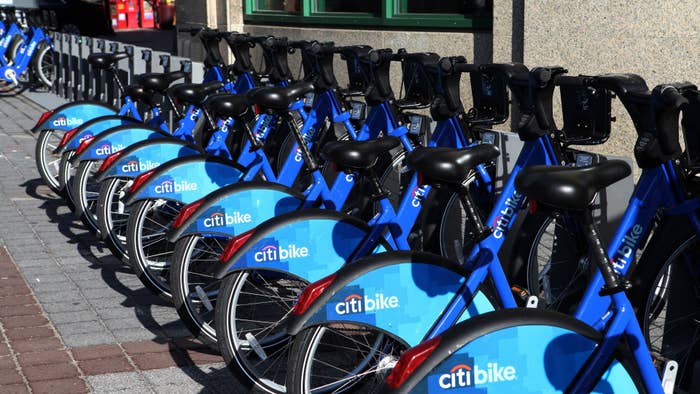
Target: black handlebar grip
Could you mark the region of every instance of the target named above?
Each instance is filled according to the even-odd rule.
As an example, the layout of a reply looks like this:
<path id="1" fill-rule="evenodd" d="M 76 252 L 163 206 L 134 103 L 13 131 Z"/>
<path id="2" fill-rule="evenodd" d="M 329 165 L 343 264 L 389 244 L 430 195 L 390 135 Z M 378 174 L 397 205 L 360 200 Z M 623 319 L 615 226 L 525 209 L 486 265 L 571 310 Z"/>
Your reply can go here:
<path id="1" fill-rule="evenodd" d="M 664 102 L 666 104 L 670 106 L 674 109 L 679 109 L 684 105 L 689 103 L 688 99 L 682 95 L 679 91 L 676 86 L 670 85 L 663 85 L 658 87 L 659 91 L 659 95 Z"/>
<path id="2" fill-rule="evenodd" d="M 581 75 L 577 76 L 560 75 L 555 79 L 555 84 L 559 86 L 580 86 L 585 87 L 594 86 L 594 81 L 595 83 L 594 77 Z"/>
<path id="3" fill-rule="evenodd" d="M 478 65 L 471 64 L 464 61 L 454 64 L 454 69 L 456 72 L 465 73 L 470 73 L 480 71 L 480 69 Z"/>

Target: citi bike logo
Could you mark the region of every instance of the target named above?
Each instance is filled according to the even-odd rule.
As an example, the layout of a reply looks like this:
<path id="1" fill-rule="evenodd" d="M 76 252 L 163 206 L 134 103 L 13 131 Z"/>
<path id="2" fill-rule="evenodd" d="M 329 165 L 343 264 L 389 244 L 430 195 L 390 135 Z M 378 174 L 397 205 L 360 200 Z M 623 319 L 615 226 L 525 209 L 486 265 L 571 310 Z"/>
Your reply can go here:
<path id="1" fill-rule="evenodd" d="M 197 121 L 200 115 L 201 111 L 199 108 L 195 108 L 190 112 L 189 119 L 192 121 Z"/>
<path id="2" fill-rule="evenodd" d="M 33 41 L 31 41 L 29 46 L 26 50 L 26 53 L 32 54 L 35 49 L 37 45 L 37 42 Z M 24 51 L 21 52 L 24 53 Z"/>
<path id="3" fill-rule="evenodd" d="M 265 117 L 255 133 L 254 136 L 257 141 L 262 141 L 262 140 L 266 133 L 269 128 L 272 121 L 272 117 L 270 116 L 265 116 Z"/>
<path id="4" fill-rule="evenodd" d="M 204 219 L 203 223 L 205 227 L 209 228 L 216 227 L 221 227 L 227 225 L 240 224 L 245 223 L 249 223 L 253 220 L 250 213 L 242 214 L 235 210 L 232 214 L 217 212 L 210 215 L 210 217 Z"/>
<path id="5" fill-rule="evenodd" d="M 612 260 L 613 267 L 618 271 L 622 271 L 629 262 L 631 258 L 635 253 L 636 248 L 642 235 L 644 229 L 641 225 L 635 224 L 624 237 L 621 245 L 616 252 Z"/>
<path id="6" fill-rule="evenodd" d="M 157 185 L 154 189 L 155 193 L 159 194 L 170 193 L 177 193 L 191 191 L 197 191 L 198 187 L 197 183 L 191 182 L 184 180 L 178 182 L 174 182 L 170 180 L 166 180 Z"/>
<path id="7" fill-rule="evenodd" d="M 159 166 L 162 163 L 154 162 L 148 160 L 145 162 L 141 162 L 138 160 L 132 160 L 121 166 L 121 170 L 126 173 L 147 171 Z"/>
<path id="8" fill-rule="evenodd" d="M 315 133 L 315 129 L 311 128 L 307 131 L 307 133 L 303 135 L 303 140 L 304 144 L 308 146 L 308 143 L 312 140 Z M 297 146 L 295 150 L 295 155 L 294 159 L 296 162 L 300 162 L 303 160 L 302 151 L 300 146 Z"/>
<path id="9" fill-rule="evenodd" d="M 120 144 L 114 145 L 109 144 L 111 143 L 106 143 L 99 147 L 95 150 L 95 154 L 103 156 L 110 155 L 124 149 L 124 146 Z"/>
<path id="10" fill-rule="evenodd" d="M 89 133 L 86 133 L 85 135 L 80 138 L 78 142 L 81 143 L 86 140 L 94 137 L 95 136 Z"/>
<path id="11" fill-rule="evenodd" d="M 56 127 L 79 126 L 83 124 L 84 123 L 83 119 L 79 118 L 73 117 L 68 118 L 64 116 L 61 116 L 52 122 L 52 125 Z"/>
<path id="12" fill-rule="evenodd" d="M 438 379 L 438 383 L 441 389 L 447 390 L 468 387 L 472 386 L 510 381 L 516 380 L 516 369 L 512 366 L 499 366 L 498 363 L 488 363 L 486 368 L 483 369 L 476 365 L 472 367 L 465 364 L 456 365 L 450 369 L 449 373 L 442 374 Z"/>
<path id="13" fill-rule="evenodd" d="M 346 297 L 345 300 L 335 305 L 335 312 L 339 315 L 344 315 L 383 310 L 394 309 L 399 307 L 399 299 L 395 296 L 386 296 L 382 293 L 377 293 L 373 298 L 360 295 L 358 294 L 352 294 Z"/>
<path id="14" fill-rule="evenodd" d="M 254 254 L 254 260 L 257 262 L 272 262 L 282 260 L 287 260 L 299 258 L 309 257 L 309 251 L 307 247 L 299 247 L 295 244 L 291 244 L 286 247 L 270 245 L 264 247 L 259 251 Z"/>
<path id="15" fill-rule="evenodd" d="M 412 192 L 412 196 L 411 205 L 416 208 L 420 207 L 421 203 L 425 197 L 427 193 L 427 192 L 424 186 L 417 186 Z"/>
<path id="16" fill-rule="evenodd" d="M 508 229 L 508 226 L 517 210 L 524 196 L 517 191 L 514 191 L 513 195 L 505 200 L 505 207 L 500 211 L 500 215 L 497 215 L 493 223 L 493 236 L 498 239 L 502 238 Z"/>

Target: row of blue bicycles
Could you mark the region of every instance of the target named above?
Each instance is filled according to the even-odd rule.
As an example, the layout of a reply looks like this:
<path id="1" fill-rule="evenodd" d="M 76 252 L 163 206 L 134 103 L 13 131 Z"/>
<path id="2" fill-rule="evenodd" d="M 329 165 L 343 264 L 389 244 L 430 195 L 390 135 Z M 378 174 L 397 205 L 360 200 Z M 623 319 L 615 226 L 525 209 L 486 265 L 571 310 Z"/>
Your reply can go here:
<path id="1" fill-rule="evenodd" d="M 1 91 L 7 91 L 21 87 L 34 87 L 39 86 L 45 88 L 51 87 L 55 78 L 55 62 L 53 41 L 47 31 L 41 27 L 41 20 L 34 14 L 29 14 L 10 8 L 1 8 L 0 13 L 0 80 L 5 85 Z"/>
<path id="2" fill-rule="evenodd" d="M 599 392 L 700 393 L 700 230 L 699 201 L 700 105 L 697 86 L 687 82 L 649 87 L 640 76 L 631 74 L 572 76 L 563 67 L 527 67 L 521 64 L 469 64 L 464 57 L 307 41 L 196 28 L 188 30 L 207 50 L 203 83 L 179 83 L 185 72 L 140 74 L 129 87 L 114 77 L 124 96 L 120 109 L 93 100 L 70 103 L 44 113 L 37 123 L 36 163 L 44 182 L 66 201 L 89 229 L 136 273 L 145 286 L 173 304 L 182 320 L 197 339 L 219 350 L 243 389 L 275 393 Z M 573 148 L 604 143 L 611 133 L 613 99 L 620 100 L 639 135 L 633 149 L 640 175 L 626 209 L 610 241 L 600 239 L 598 208 L 613 184 L 632 175 L 630 164 Z M 91 54 L 91 66 L 111 72 L 129 53 Z M 502 140 L 516 137 L 523 142 L 519 153 L 500 151 Z M 392 90 L 391 65 L 400 65 L 400 93 Z M 162 112 L 165 105 L 175 108 L 179 121 L 167 125 Z M 347 68 L 341 85 L 333 67 L 338 56 Z M 229 47 L 235 63 L 224 64 L 220 43 Z M 494 132 L 493 128 L 510 120 L 514 134 Z M 499 160 L 514 163 L 508 175 L 500 175 Z M 299 76 L 292 73 L 289 60 L 300 59 Z M 470 87 L 469 111 L 462 100 L 465 85 Z"/>

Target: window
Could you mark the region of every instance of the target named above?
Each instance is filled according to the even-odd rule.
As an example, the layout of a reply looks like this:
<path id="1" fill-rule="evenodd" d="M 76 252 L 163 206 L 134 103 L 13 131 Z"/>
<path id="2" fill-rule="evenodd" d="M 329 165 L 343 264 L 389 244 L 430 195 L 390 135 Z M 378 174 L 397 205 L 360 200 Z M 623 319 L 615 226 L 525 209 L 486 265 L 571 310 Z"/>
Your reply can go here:
<path id="1" fill-rule="evenodd" d="M 492 25 L 493 0 L 245 0 L 245 21 L 255 23 L 278 23 L 308 25 L 340 25 L 372 27 L 385 27 L 459 29 L 490 29 Z"/>
<path id="2" fill-rule="evenodd" d="M 256 0 L 256 9 L 262 11 L 284 12 L 291 13 L 298 13 L 300 10 L 300 0 Z"/>

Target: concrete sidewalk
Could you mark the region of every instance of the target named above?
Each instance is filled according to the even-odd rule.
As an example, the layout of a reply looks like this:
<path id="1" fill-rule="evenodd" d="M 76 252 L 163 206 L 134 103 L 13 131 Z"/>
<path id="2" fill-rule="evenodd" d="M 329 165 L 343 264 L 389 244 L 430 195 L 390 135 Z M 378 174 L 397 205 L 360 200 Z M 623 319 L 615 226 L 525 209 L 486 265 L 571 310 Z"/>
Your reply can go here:
<path id="1" fill-rule="evenodd" d="M 170 393 L 221 392 L 243 392 L 226 368 L 218 354 L 190 340 L 174 309 L 144 288 L 138 279 L 86 230 L 59 198 L 43 185 L 34 163 L 35 136 L 28 131 L 45 109 L 21 95 L 0 97 L 0 241 L 0 342 L 0 393 L 23 392 L 166 392 Z"/>

